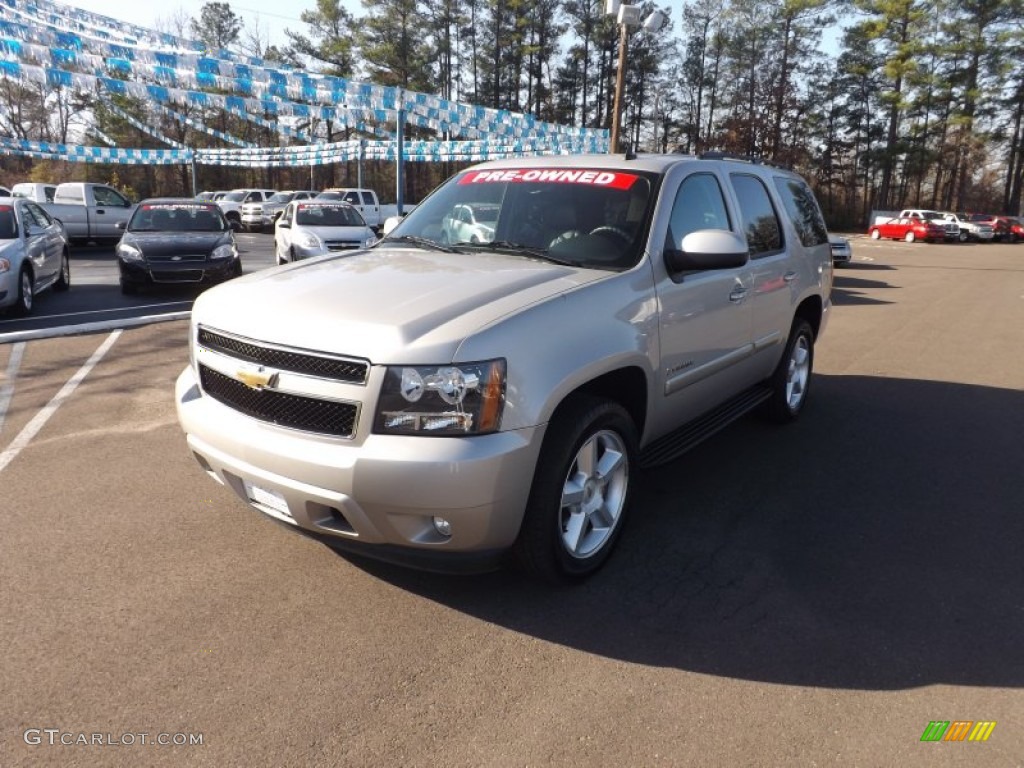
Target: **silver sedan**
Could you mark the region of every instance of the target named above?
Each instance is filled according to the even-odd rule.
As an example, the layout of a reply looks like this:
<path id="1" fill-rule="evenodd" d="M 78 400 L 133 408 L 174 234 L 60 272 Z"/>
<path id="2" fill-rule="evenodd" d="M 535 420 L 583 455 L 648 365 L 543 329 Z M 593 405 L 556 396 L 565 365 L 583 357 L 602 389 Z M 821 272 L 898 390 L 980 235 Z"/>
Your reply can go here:
<path id="1" fill-rule="evenodd" d="M 277 263 L 282 264 L 332 252 L 355 250 L 368 247 L 376 242 L 376 235 L 355 208 L 347 202 L 315 199 L 294 201 L 288 204 L 275 224 L 275 251 Z"/>
<path id="2" fill-rule="evenodd" d="M 62 226 L 41 207 L 32 201 L 18 198 L 0 198 L 0 307 L 19 315 L 29 315 L 33 308 L 35 295 L 51 286 L 56 291 L 67 290 L 70 285 L 70 270 L 67 240 Z"/>

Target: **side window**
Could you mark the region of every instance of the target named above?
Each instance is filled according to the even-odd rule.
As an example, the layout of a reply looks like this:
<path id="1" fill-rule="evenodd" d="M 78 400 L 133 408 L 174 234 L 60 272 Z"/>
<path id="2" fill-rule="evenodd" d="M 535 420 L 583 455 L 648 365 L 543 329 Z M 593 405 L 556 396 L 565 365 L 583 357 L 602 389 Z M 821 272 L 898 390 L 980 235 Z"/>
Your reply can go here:
<path id="1" fill-rule="evenodd" d="M 697 173 L 686 178 L 680 186 L 674 202 L 669 225 L 667 249 L 680 250 L 682 239 L 692 232 L 705 229 L 715 229 L 730 230 L 731 226 L 728 213 L 718 179 L 713 174 Z"/>
<path id="2" fill-rule="evenodd" d="M 363 204 L 367 206 L 373 206 L 374 202 L 372 194 L 370 192 L 362 191 Z"/>
<path id="3" fill-rule="evenodd" d="M 737 196 L 744 230 L 750 249 L 750 253 L 753 258 L 780 250 L 782 246 L 782 236 L 779 220 L 766 188 L 761 180 L 755 176 L 737 173 L 730 176 Z"/>
<path id="4" fill-rule="evenodd" d="M 813 192 L 803 180 L 776 176 L 773 181 L 794 226 L 800 241 L 806 248 L 828 242 L 828 234 L 824 219 Z"/>
<path id="5" fill-rule="evenodd" d="M 120 207 L 130 207 L 128 201 L 114 189 L 107 187 L 93 187 L 93 195 L 97 205 Z"/>
<path id="6" fill-rule="evenodd" d="M 344 201 L 354 205 L 360 205 L 360 201 L 358 193 L 354 192 L 347 192 L 344 197 Z"/>

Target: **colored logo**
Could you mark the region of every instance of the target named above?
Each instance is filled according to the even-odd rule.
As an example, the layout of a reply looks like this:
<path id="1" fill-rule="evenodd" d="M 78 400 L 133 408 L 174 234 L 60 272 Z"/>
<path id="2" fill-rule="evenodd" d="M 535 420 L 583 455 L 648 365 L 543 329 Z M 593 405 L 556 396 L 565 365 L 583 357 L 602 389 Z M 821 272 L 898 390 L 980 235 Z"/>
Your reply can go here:
<path id="1" fill-rule="evenodd" d="M 927 742 L 950 741 L 987 741 L 996 725 L 996 721 L 930 721 L 922 734 L 920 741 Z"/>

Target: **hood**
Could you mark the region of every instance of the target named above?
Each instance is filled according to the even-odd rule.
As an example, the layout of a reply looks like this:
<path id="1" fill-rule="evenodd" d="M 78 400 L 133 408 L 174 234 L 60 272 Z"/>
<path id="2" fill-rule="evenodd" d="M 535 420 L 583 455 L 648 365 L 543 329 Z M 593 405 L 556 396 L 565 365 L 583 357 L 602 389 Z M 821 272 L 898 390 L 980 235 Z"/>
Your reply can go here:
<path id="1" fill-rule="evenodd" d="M 133 245 L 139 249 L 145 258 L 167 258 L 175 255 L 196 254 L 209 255 L 217 246 L 231 243 L 230 233 L 224 232 L 129 232 L 122 237 L 122 243 Z"/>
<path id="2" fill-rule="evenodd" d="M 221 330 L 261 341 L 364 358 L 375 364 L 430 364 L 452 361 L 462 340 L 504 316 L 613 273 L 557 265 L 515 256 L 483 253 L 460 254 L 401 248 L 376 248 L 343 255 L 330 255 L 247 275 L 204 292 L 194 303 L 193 321 Z"/>
<path id="3" fill-rule="evenodd" d="M 374 234 L 372 230 L 367 226 L 315 226 L 301 225 L 295 228 L 298 232 L 311 233 L 317 236 L 322 241 L 351 240 L 361 240 Z"/>

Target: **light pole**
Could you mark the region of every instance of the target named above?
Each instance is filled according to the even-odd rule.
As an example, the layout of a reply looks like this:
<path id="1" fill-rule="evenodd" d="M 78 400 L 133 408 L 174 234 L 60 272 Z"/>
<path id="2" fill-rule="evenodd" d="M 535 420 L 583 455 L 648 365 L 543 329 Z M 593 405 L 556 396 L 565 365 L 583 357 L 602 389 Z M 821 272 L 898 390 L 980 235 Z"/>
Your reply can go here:
<path id="1" fill-rule="evenodd" d="M 641 22 L 640 17 L 641 9 L 639 5 L 624 4 L 619 0 L 606 0 L 606 14 L 615 16 L 620 27 L 619 53 L 610 140 L 609 152 L 615 154 L 618 150 L 619 138 L 622 109 L 622 97 L 624 86 L 628 36 L 631 28 L 642 26 L 644 30 L 652 34 L 658 32 L 665 24 L 667 20 L 663 13 L 656 10 Z"/>

